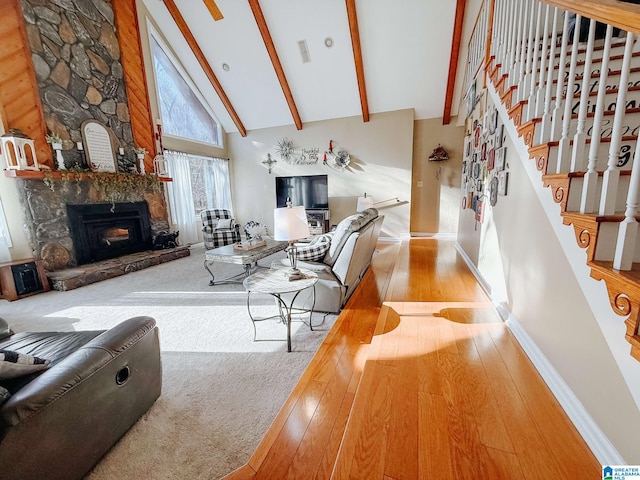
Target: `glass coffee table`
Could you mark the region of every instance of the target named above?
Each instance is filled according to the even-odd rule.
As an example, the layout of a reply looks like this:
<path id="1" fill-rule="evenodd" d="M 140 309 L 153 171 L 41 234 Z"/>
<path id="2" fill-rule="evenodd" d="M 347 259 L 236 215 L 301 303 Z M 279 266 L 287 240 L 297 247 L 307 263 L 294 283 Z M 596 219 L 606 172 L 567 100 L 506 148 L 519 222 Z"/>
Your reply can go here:
<path id="1" fill-rule="evenodd" d="M 287 273 L 290 269 L 275 266 L 268 270 L 263 270 L 248 276 L 244 279 L 243 284 L 247 292 L 247 309 L 254 328 L 254 341 L 256 341 L 256 322 L 272 319 L 278 319 L 287 326 L 287 350 L 291 353 L 291 327 L 292 315 L 309 315 L 309 327 L 313 331 L 312 318 L 313 311 L 315 304 L 315 285 L 318 281 L 318 276 L 315 272 L 305 269 L 300 269 L 303 278 L 295 280 L 289 280 Z M 255 317 L 251 312 L 250 299 L 252 293 L 267 294 L 272 296 L 276 299 L 278 307 L 278 314 L 266 317 Z M 312 304 L 302 308 L 294 307 L 293 305 L 300 292 L 308 288 L 313 288 Z"/>
<path id="2" fill-rule="evenodd" d="M 233 282 L 241 284 L 243 279 L 250 275 L 253 269 L 257 268 L 257 261 L 282 250 L 287 247 L 288 243 L 283 241 L 277 241 L 267 238 L 266 245 L 249 250 L 241 250 L 236 248 L 234 244 L 231 244 L 205 251 L 205 256 L 204 267 L 212 278 L 208 284 L 212 286 L 216 284 Z M 212 267 L 215 262 L 243 265 L 245 271 L 220 279 L 216 279 Z"/>

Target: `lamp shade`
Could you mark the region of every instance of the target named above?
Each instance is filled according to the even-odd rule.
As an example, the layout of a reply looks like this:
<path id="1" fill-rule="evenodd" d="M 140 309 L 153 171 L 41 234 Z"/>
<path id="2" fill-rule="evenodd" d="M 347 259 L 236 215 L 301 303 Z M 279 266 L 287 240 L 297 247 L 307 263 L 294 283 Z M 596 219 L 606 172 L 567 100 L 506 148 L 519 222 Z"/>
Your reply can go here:
<path id="1" fill-rule="evenodd" d="M 358 197 L 357 202 L 357 212 L 361 212 L 369 208 L 373 208 L 373 197 L 365 196 L 363 197 Z"/>
<path id="2" fill-rule="evenodd" d="M 304 206 L 298 206 L 294 207 L 286 207 L 274 209 L 274 240 L 281 241 L 293 241 L 308 237 L 310 234 L 306 212 Z"/>

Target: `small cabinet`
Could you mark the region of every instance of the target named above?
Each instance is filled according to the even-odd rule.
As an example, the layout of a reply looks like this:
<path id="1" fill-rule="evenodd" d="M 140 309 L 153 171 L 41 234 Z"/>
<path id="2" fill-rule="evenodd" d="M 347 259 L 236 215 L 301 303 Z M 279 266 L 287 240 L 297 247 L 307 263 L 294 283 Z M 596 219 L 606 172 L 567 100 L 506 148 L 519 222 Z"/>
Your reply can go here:
<path id="1" fill-rule="evenodd" d="M 12 301 L 23 297 L 50 290 L 46 273 L 39 259 L 24 259 L 15 261 L 0 263 L 0 297 Z"/>

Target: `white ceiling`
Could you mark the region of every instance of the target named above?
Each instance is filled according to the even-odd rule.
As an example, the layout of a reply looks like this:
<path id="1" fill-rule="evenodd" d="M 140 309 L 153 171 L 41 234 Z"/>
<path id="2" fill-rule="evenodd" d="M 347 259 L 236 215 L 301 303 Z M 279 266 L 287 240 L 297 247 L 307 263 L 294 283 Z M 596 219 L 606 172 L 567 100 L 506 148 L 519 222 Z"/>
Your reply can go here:
<path id="1" fill-rule="evenodd" d="M 409 108 L 414 108 L 416 119 L 441 117 L 443 112 L 456 3 L 452 0 L 356 0 L 356 5 L 369 109 L 370 114 Z M 362 115 L 345 0 L 261 0 L 260 5 L 303 124 L 307 122 Z M 201 0 L 174 0 L 244 126 L 248 130 L 294 124 L 293 119 L 248 2 L 240 0 L 216 0 L 224 18 L 215 22 Z M 237 128 L 214 91 L 164 4 L 161 0 L 142 0 L 154 21 L 210 105 L 227 132 L 236 132 Z M 303 64 L 298 48 L 298 40 L 307 40 L 311 62 Z M 334 47 L 328 49 L 324 44 L 325 37 L 333 37 Z M 230 68 L 227 73 L 222 67 L 225 62 Z"/>

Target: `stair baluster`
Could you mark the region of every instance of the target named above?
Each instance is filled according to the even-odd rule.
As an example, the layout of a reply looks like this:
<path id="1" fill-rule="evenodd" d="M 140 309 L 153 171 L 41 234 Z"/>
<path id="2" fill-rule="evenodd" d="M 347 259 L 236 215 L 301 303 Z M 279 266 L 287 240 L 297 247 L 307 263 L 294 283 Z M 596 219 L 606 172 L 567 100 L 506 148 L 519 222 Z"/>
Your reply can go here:
<path id="1" fill-rule="evenodd" d="M 520 87 L 523 83 L 525 74 L 526 46 L 527 41 L 525 32 L 526 28 L 528 7 L 529 0 L 524 0 L 524 1 L 521 7 L 521 19 L 522 21 L 520 27 L 518 49 L 519 47 L 518 73 L 517 78 L 514 78 L 514 85 Z M 517 99 L 519 101 L 522 94 L 521 88 L 518 88 Z"/>
<path id="2" fill-rule="evenodd" d="M 516 53 L 518 38 L 518 26 L 520 21 L 519 17 L 521 10 L 519 9 L 520 3 L 515 0 L 510 1 L 509 17 L 517 19 L 515 25 L 509 25 L 509 56 L 507 59 L 507 63 L 505 66 L 507 70 L 503 72 L 508 74 L 509 88 L 515 85 L 515 80 L 516 72 L 515 67 L 517 58 Z"/>
<path id="3" fill-rule="evenodd" d="M 571 95 L 572 87 L 575 83 L 577 62 L 581 20 L 583 18 L 579 15 L 575 16 L 575 26 L 571 53 L 569 73 L 567 80 L 567 85 L 565 93 L 563 117 L 562 118 L 562 132 L 558 149 L 558 155 L 556 173 L 560 173 L 568 171 L 570 164 L 570 144 L 569 131 L 571 119 L 571 112 L 572 108 Z"/>
<path id="4" fill-rule="evenodd" d="M 571 172 L 580 171 L 584 169 L 586 139 L 585 126 L 585 121 L 587 114 L 587 103 L 589 91 L 589 83 L 591 75 L 592 58 L 595 38 L 596 22 L 592 18 L 589 24 L 589 30 L 587 48 L 583 70 L 578 118 L 576 134 L 574 135 L 573 146 L 571 157 Z M 569 85 L 567 89 L 568 102 L 572 103 L 573 93 Z M 574 43 L 578 39 L 574 36 Z"/>
<path id="5" fill-rule="evenodd" d="M 501 31 L 503 25 L 502 21 L 503 11 L 503 2 L 500 0 L 496 0 L 495 4 L 494 23 L 492 34 L 492 38 L 490 46 L 491 50 L 491 55 L 496 58 L 500 57 L 500 53 L 503 47 Z"/>
<path id="6" fill-rule="evenodd" d="M 612 215 L 615 211 L 615 202 L 619 181 L 620 171 L 617 165 L 619 158 L 622 130 L 625 113 L 628 82 L 634 37 L 633 32 L 628 32 L 624 52 L 623 64 L 621 68 L 620 80 L 615 110 L 611 140 L 608 156 L 608 166 L 604 173 L 602 189 L 599 210 L 599 215 Z"/>
<path id="7" fill-rule="evenodd" d="M 569 16 L 567 11 L 565 10 L 560 57 L 558 65 L 558 73 L 556 83 L 556 96 L 554 109 L 552 113 L 552 124 L 550 138 L 546 141 L 553 141 L 561 137 L 562 113 L 564 104 L 563 99 L 563 87 L 565 79 L 566 61 L 568 45 Z"/>
<path id="8" fill-rule="evenodd" d="M 541 2 L 538 1 L 533 4 L 537 4 L 537 8 L 535 34 L 534 40 L 533 60 L 531 68 L 529 91 L 527 99 L 527 107 L 523 123 L 532 119 L 535 111 L 535 101 L 537 85 L 536 86 L 539 57 L 543 57 L 546 53 L 546 37 L 543 41 L 543 45 L 541 50 L 539 49 L 540 43 L 540 35 L 542 19 L 542 10 L 543 6 Z M 543 68 L 541 63 L 540 68 L 542 73 Z M 542 77 L 543 73 L 539 75 Z M 548 5 L 546 9 L 548 11 Z"/>
<path id="9" fill-rule="evenodd" d="M 541 58 L 539 79 L 537 89 L 536 87 L 535 99 L 529 99 L 536 105 L 529 117 L 529 119 L 542 117 L 544 109 L 544 97 L 546 88 L 546 77 L 547 69 L 551 67 L 551 63 L 552 59 L 551 54 L 551 50 L 549 46 L 549 19 L 551 6 L 547 3 L 545 7 L 543 40 Z M 555 17 L 553 27 L 555 30 Z"/>
<path id="10" fill-rule="evenodd" d="M 597 187 L 598 173 L 596 169 L 597 162 L 602 130 L 602 124 L 605 102 L 609 65 L 613 27 L 608 24 L 605 39 L 604 50 L 602 56 L 602 61 L 600 69 L 599 85 L 598 90 L 592 130 L 590 137 L 591 141 L 589 150 L 587 171 L 584 178 L 581 200 L 580 213 L 593 213 L 596 209 Z"/>
<path id="11" fill-rule="evenodd" d="M 500 49 L 496 53 L 496 59 L 499 59 L 498 63 L 502 63 L 507 58 L 509 49 L 508 26 L 507 22 L 510 3 L 508 0 L 502 0 L 500 3 L 500 17 L 499 22 L 500 28 L 496 32 L 498 36 L 500 44 Z"/>
<path id="12" fill-rule="evenodd" d="M 640 148 L 636 148 L 634 158 L 626 203 L 625 219 L 620 223 L 616 245 L 613 264 L 614 269 L 627 271 L 631 270 L 634 256 L 636 249 L 636 244 L 638 229 L 638 224 L 636 217 L 638 214 L 640 186 Z"/>
<path id="13" fill-rule="evenodd" d="M 541 123 L 540 128 L 539 143 L 545 143 L 549 141 L 551 136 L 551 121 L 552 117 L 551 112 L 552 92 L 555 55 L 558 31 L 557 30 L 558 14 L 559 10 L 558 7 L 554 7 L 554 11 L 552 27 L 552 35 L 550 45 L 549 58 L 544 98 L 544 110 L 541 116 Z M 534 144 L 536 144 L 534 139 Z"/>
<path id="14" fill-rule="evenodd" d="M 525 101 L 532 82 L 533 70 L 532 64 L 534 59 L 534 45 L 535 43 L 535 54 L 537 54 L 537 46 L 538 44 L 537 39 L 534 43 L 534 22 L 533 20 L 535 15 L 536 0 L 532 0 L 529 15 L 529 24 L 528 41 L 526 49 L 526 60 L 525 73 L 523 81 L 518 87 L 518 97 L 519 101 Z"/>

